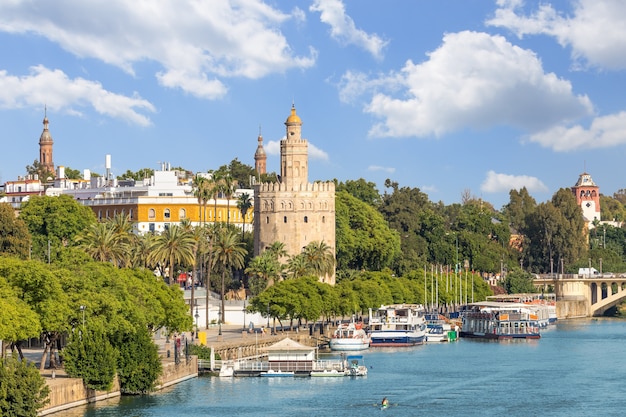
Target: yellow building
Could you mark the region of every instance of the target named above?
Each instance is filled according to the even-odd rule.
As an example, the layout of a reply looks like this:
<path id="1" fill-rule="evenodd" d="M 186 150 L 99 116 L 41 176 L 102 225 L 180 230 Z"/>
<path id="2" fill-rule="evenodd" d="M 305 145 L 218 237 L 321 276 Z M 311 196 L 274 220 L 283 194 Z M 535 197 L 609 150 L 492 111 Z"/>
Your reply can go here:
<path id="1" fill-rule="evenodd" d="M 226 222 L 247 230 L 252 231 L 253 208 L 250 208 L 244 219 L 237 205 L 238 197 L 246 192 L 253 201 L 253 190 L 243 189 L 237 190 L 230 199 L 222 198 L 208 200 L 203 208 L 194 194 L 190 181 L 179 181 L 176 171 L 164 169 L 155 172 L 152 177 L 141 182 L 131 181 L 107 181 L 101 177 L 95 177 L 80 183 L 72 183 L 73 187 L 69 188 L 61 187 L 48 189 L 46 195 L 70 194 L 82 204 L 91 208 L 99 220 L 109 219 L 119 214 L 129 216 L 134 225 L 136 233 L 142 234 L 148 232 L 160 233 L 172 224 L 178 224 L 187 218 L 193 225 L 199 225 L 203 223 Z"/>

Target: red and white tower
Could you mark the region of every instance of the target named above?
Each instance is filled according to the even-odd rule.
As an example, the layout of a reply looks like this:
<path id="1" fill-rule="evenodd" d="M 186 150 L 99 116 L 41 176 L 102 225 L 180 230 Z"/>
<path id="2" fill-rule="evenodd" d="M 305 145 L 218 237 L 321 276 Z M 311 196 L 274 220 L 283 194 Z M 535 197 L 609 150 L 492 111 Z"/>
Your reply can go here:
<path id="1" fill-rule="evenodd" d="M 579 178 L 576 184 L 571 188 L 576 198 L 577 203 L 582 209 L 585 220 L 589 222 L 596 220 L 600 221 L 601 219 L 600 209 L 599 188 L 594 182 L 589 173 L 582 173 Z"/>

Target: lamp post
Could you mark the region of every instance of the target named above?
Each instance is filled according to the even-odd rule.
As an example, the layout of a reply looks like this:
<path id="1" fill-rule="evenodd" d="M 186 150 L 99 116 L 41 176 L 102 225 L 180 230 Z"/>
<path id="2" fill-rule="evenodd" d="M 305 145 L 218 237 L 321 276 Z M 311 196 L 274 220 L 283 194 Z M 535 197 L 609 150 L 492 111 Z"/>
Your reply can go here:
<path id="1" fill-rule="evenodd" d="M 267 309 L 267 328 L 269 331 L 270 323 L 270 305 L 268 302 Z"/>
<path id="2" fill-rule="evenodd" d="M 196 321 L 196 339 L 198 339 L 198 323 L 199 315 L 198 308 L 196 305 L 196 311 L 194 316 Z"/>
<path id="3" fill-rule="evenodd" d="M 85 313 L 86 307 L 85 305 L 81 305 L 80 308 L 81 313 L 82 311 L 82 321 L 83 333 L 85 329 Z"/>
<path id="4" fill-rule="evenodd" d="M 245 300 L 244 300 L 242 312 L 243 312 L 243 325 L 242 330 L 245 331 L 246 329 L 246 304 Z"/>
<path id="5" fill-rule="evenodd" d="M 222 312 L 220 311 L 218 311 L 218 324 L 219 328 L 218 335 L 221 336 L 222 336 Z"/>

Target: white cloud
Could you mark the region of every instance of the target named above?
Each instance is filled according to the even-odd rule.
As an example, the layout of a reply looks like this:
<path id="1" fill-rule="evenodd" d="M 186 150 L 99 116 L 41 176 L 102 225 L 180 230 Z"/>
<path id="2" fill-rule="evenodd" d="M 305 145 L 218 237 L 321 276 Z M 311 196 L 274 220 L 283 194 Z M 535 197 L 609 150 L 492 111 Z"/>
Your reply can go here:
<path id="1" fill-rule="evenodd" d="M 573 6 L 572 16 L 566 16 L 548 4 L 540 4 L 532 14 L 525 16 L 522 10 L 524 3 L 519 0 L 515 1 L 498 1 L 500 8 L 496 10 L 494 18 L 487 21 L 488 25 L 508 28 L 521 38 L 526 35 L 533 35 L 542 34 L 555 37 L 562 46 L 570 46 L 572 50 L 572 58 L 577 61 L 585 61 L 594 66 L 614 70 L 626 69 L 626 9 L 623 0 L 580 0 L 572 2 Z"/>
<path id="2" fill-rule="evenodd" d="M 41 106 L 46 105 L 51 109 L 62 111 L 72 114 L 81 115 L 80 107 L 91 106 L 99 113 L 115 118 L 122 119 L 128 122 L 142 126 L 147 126 L 151 124 L 150 119 L 136 110 L 154 112 L 156 108 L 148 101 L 143 99 L 137 95 L 130 97 L 113 93 L 102 88 L 102 84 L 80 78 L 70 79 L 62 70 L 51 70 L 42 66 L 30 67 L 30 75 L 19 77 L 10 75 L 5 71 L 0 71 L 0 108 L 19 108 L 29 106 Z"/>
<path id="3" fill-rule="evenodd" d="M 268 141 L 264 146 L 264 151 L 265 149 L 267 155 L 280 155 L 280 140 L 275 140 L 277 141 Z"/>
<path id="4" fill-rule="evenodd" d="M 392 167 L 387 167 L 375 165 L 369 165 L 367 169 L 368 171 L 372 171 L 377 172 L 375 171 L 380 171 L 388 173 L 394 173 L 396 169 Z"/>
<path id="5" fill-rule="evenodd" d="M 354 74 L 345 79 L 339 94 L 347 97 L 358 88 L 392 86 L 387 92 L 373 92 L 373 97 L 364 110 L 384 120 L 373 126 L 369 133 L 373 137 L 410 137 L 439 136 L 445 133 L 466 128 L 482 129 L 498 125 L 508 125 L 531 131 L 537 131 L 565 121 L 570 121 L 592 113 L 592 105 L 587 96 L 575 96 L 570 82 L 559 78 L 555 74 L 544 72 L 540 61 L 533 52 L 513 45 L 501 36 L 494 36 L 484 33 L 466 31 L 444 35 L 442 46 L 428 54 L 429 59 L 418 65 L 409 60 L 399 73 L 393 73 L 370 80 Z"/>
<path id="6" fill-rule="evenodd" d="M 547 148 L 551 148 L 555 151 L 569 151 L 583 149 L 591 149 L 606 148 L 626 144 L 626 112 L 623 111 L 619 113 L 595 118 L 588 129 L 580 125 L 576 125 L 571 127 L 559 126 L 534 134 L 530 136 L 530 141 L 538 143 Z"/>
<path id="7" fill-rule="evenodd" d="M 310 142 L 308 144 L 308 154 L 311 159 L 321 160 L 326 161 L 330 160 L 329 159 L 328 153 L 317 147 Z"/>
<path id="8" fill-rule="evenodd" d="M 311 159 L 314 159 L 328 161 L 329 159 L 328 153 L 319 148 L 314 145 L 309 141 L 308 144 L 308 154 Z M 264 149 L 267 155 L 280 155 L 280 139 L 275 141 L 269 141 L 264 145 Z"/>
<path id="9" fill-rule="evenodd" d="M 164 68 L 156 76 L 165 87 L 176 87 L 198 97 L 212 99 L 224 96 L 226 89 L 218 77 L 242 77 L 255 79 L 274 73 L 282 73 L 293 68 L 308 68 L 314 64 L 317 52 L 311 49 L 306 56 L 295 56 L 285 37 L 279 30 L 279 26 L 288 19 L 300 19 L 301 15 L 291 16 L 273 8 L 259 0 L 207 1 L 180 0 L 142 1 L 111 0 L 106 1 L 59 0 L 54 2 L 41 2 L 35 3 L 22 1 L 0 2 L 0 31 L 23 34 L 34 33 L 60 45 L 64 49 L 79 57 L 95 58 L 134 74 L 134 65 L 143 61 L 156 61 Z"/>
<path id="10" fill-rule="evenodd" d="M 524 187 L 530 192 L 544 192 L 549 191 L 547 187 L 542 181 L 535 177 L 523 175 L 518 176 L 493 172 L 489 171 L 486 178 L 482 183 L 480 188 L 482 192 L 491 193 L 508 192 L 512 189 L 519 190 Z"/>
<path id="11" fill-rule="evenodd" d="M 331 36 L 335 39 L 344 44 L 352 44 L 367 51 L 373 56 L 378 59 L 382 59 L 384 47 L 389 43 L 375 34 L 369 34 L 364 31 L 357 28 L 352 18 L 346 14 L 345 7 L 341 0 L 315 0 L 310 7 L 310 11 L 320 12 L 320 20 L 330 26 L 331 30 Z"/>

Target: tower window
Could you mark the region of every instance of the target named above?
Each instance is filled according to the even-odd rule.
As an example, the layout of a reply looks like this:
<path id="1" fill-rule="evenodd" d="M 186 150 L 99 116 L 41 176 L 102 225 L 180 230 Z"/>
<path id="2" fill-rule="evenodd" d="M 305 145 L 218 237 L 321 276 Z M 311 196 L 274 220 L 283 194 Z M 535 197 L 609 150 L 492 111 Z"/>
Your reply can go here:
<path id="1" fill-rule="evenodd" d="M 284 223 L 287 223 L 287 216 L 284 216 Z"/>
<path id="2" fill-rule="evenodd" d="M 269 216 L 267 216 L 266 219 L 266 224 L 269 224 Z"/>
<path id="3" fill-rule="evenodd" d="M 304 223 L 308 223 L 308 216 L 304 216 Z"/>

